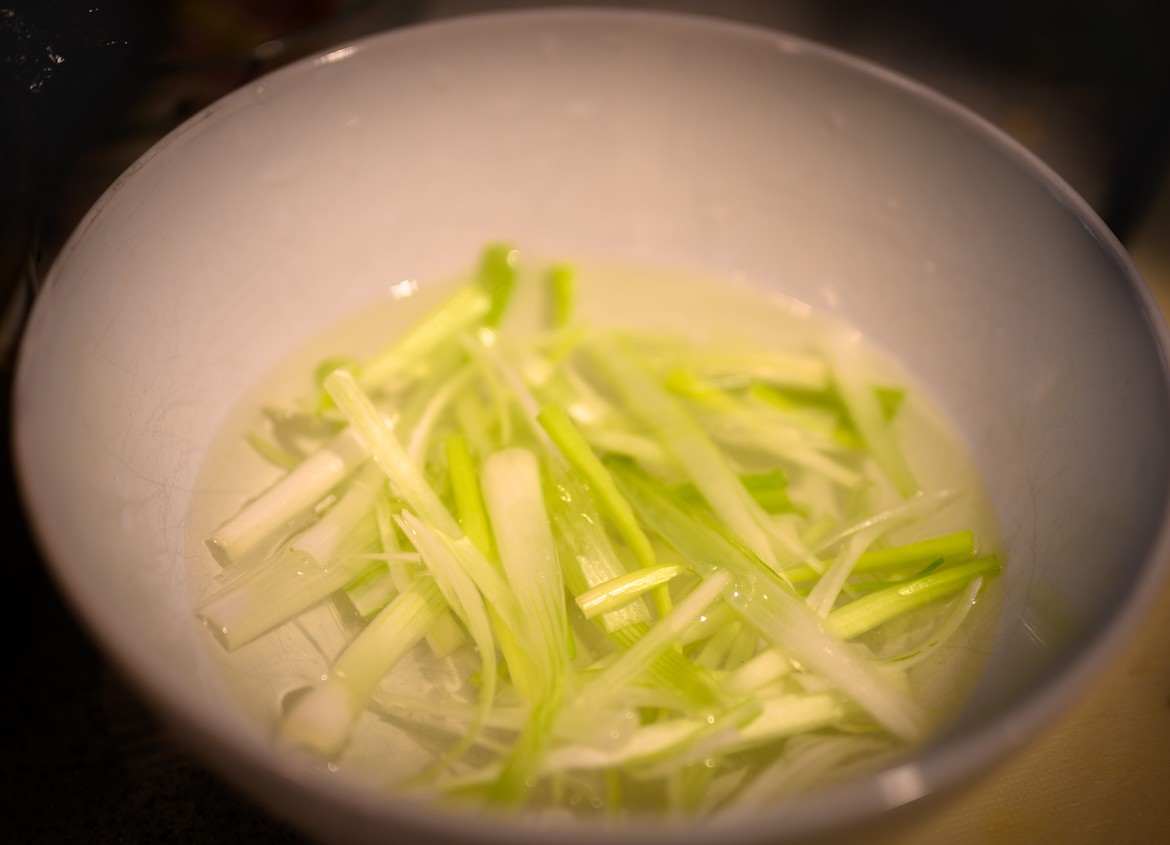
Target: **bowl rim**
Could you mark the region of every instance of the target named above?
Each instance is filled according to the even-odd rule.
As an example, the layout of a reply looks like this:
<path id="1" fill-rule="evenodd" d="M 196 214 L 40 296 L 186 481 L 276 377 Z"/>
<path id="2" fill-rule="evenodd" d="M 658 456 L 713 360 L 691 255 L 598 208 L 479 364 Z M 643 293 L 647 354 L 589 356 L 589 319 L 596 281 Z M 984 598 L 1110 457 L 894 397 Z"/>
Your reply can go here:
<path id="1" fill-rule="evenodd" d="M 22 414 L 20 397 L 28 392 L 27 367 L 49 315 L 58 276 L 107 205 L 142 168 L 204 123 L 249 105 L 253 89 L 273 83 L 288 85 L 322 65 L 359 59 L 370 51 L 385 50 L 409 39 L 442 37 L 445 32 L 542 22 L 640 23 L 652 27 L 701 30 L 718 39 L 764 42 L 892 87 L 964 127 L 997 152 L 1013 161 L 1087 229 L 1120 271 L 1145 318 L 1159 357 L 1163 386 L 1170 395 L 1170 331 L 1159 306 L 1125 249 L 1083 198 L 1037 156 L 987 120 L 931 88 L 876 63 L 803 37 L 711 15 L 641 9 L 556 7 L 501 10 L 421 22 L 341 42 L 268 73 L 213 102 L 156 142 L 106 189 L 66 241 L 37 296 L 19 346 L 13 389 L 11 440 L 15 476 L 28 523 L 56 587 L 86 631 L 182 743 L 219 774 L 278 815 L 320 832 L 303 810 L 296 814 L 279 795 L 290 790 L 305 797 L 307 808 L 330 804 L 354 814 L 361 822 L 408 823 L 418 833 L 477 841 L 516 842 L 550 833 L 522 819 L 496 819 L 486 828 L 481 815 L 441 814 L 414 802 L 385 797 L 373 805 L 339 778 L 322 777 L 274 754 L 271 744 L 216 721 L 178 692 L 172 669 L 122 624 L 121 617 L 94 601 L 71 575 L 76 565 L 59 548 L 26 444 L 33 437 Z M 931 804 L 1008 759 L 1055 716 L 1070 707 L 1145 619 L 1162 586 L 1170 577 L 1170 495 L 1168 491 L 1159 528 L 1147 552 L 1141 574 L 1102 632 L 1076 649 L 1046 684 L 1030 693 L 1009 712 L 959 738 L 947 737 L 920 750 L 911 761 L 785 802 L 774 809 L 722 814 L 701 825 L 682 828 L 656 820 L 631 820 L 615 827 L 604 823 L 555 828 L 565 843 L 592 843 L 600 830 L 614 843 L 675 843 L 692 831 L 705 839 L 716 833 L 747 841 L 766 835 L 773 841 L 794 841 L 810 835 L 843 832 L 876 815 L 908 806 Z"/>

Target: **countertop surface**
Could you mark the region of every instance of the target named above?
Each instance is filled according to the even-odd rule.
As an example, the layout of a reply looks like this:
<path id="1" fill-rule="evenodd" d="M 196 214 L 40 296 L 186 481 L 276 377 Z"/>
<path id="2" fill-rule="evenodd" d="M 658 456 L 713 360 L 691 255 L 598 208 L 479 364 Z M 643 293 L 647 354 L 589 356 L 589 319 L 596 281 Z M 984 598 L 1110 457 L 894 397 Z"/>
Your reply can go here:
<path id="1" fill-rule="evenodd" d="M 0 842 L 301 842 L 302 837 L 218 779 L 164 733 L 128 684 L 103 660 L 60 599 L 24 527 L 5 450 L 0 505 L 5 516 L 5 556 L 16 579 L 6 592 L 4 621 L 13 655 L 3 701 L 4 756 L 0 786 Z M 974 785 L 930 807 L 896 838 L 865 837 L 867 843 L 1084 843 L 1170 843 L 1170 582 L 1164 584 L 1136 633 L 1105 672 L 1037 738 Z M 1044 92 L 1031 89 L 1023 117 L 994 93 L 963 81 L 952 94 L 970 93 L 969 104 L 1001 117 L 1000 124 L 1029 140 L 1092 201 L 1105 194 L 1093 169 L 1093 151 L 1045 148 L 1045 129 L 1063 121 L 1043 110 Z M 153 140 L 147 132 L 113 143 L 105 140 L 81 156 L 57 202 L 62 210 L 55 221 L 59 239 L 100 191 Z M 1155 200 L 1123 239 L 1166 314 L 1170 308 L 1170 181 L 1160 178 Z M 808 4 L 783 4 L 787 18 L 766 3 L 725 4 L 743 19 L 798 31 Z M 440 3 L 407 4 L 412 15 L 438 17 L 481 9 L 492 4 Z M 399 21 L 401 8 L 381 17 L 356 23 L 366 27 Z M 948 69 L 918 75 L 946 90 Z M 140 111 L 159 107 L 158 87 Z M 695 11 L 696 3 L 652 4 Z M 881 41 L 869 54 L 886 60 Z M 810 24 L 813 37 L 824 33 Z"/>

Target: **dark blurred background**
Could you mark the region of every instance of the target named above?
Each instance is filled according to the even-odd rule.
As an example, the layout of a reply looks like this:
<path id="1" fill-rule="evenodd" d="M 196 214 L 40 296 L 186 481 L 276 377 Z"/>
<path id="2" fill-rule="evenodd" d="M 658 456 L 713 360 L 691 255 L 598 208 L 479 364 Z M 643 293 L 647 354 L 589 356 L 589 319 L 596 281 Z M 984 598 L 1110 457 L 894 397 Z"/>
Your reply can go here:
<path id="1" fill-rule="evenodd" d="M 496 9 L 570 4 L 448 0 L 0 0 L 0 351 L 6 443 L 10 376 L 23 317 L 59 248 L 93 202 L 143 152 L 181 122 L 229 91 L 281 65 L 350 38 L 411 23 Z M 1035 152 L 1072 185 L 1136 255 L 1147 277 L 1166 269 L 1167 167 L 1170 136 L 1170 65 L 1160 3 L 1153 0 L 901 0 L 884 3 L 853 0 L 733 0 L 589 4 L 700 13 L 777 28 L 872 59 L 925 83 L 978 112 Z M 15 654 L 3 700 L 3 779 L 0 783 L 0 842 L 298 842 L 299 837 L 206 772 L 163 734 L 132 692 L 91 646 L 57 596 L 22 523 L 8 449 L 4 447 L 0 477 L 8 563 L 4 641 Z"/>

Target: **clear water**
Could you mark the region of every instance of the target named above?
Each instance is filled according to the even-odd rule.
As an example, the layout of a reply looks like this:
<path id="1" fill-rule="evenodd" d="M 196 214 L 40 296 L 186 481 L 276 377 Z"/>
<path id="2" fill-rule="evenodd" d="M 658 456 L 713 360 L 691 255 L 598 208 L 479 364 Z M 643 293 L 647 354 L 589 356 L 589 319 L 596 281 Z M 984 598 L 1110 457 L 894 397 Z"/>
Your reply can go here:
<path id="1" fill-rule="evenodd" d="M 257 422 L 264 402 L 310 393 L 312 368 L 322 358 L 341 355 L 363 361 L 450 292 L 456 282 L 397 286 L 394 296 L 309 340 L 243 398 L 211 449 L 192 499 L 187 545 L 193 565 L 190 581 L 193 604 L 212 592 L 219 569 L 201 545 L 205 535 L 281 474 L 258 458 L 240 435 Z M 801 352 L 814 347 L 830 322 L 802 304 L 748 285 L 663 270 L 599 264 L 579 264 L 579 315 L 592 324 L 685 334 L 698 340 L 737 339 L 780 351 Z M 925 490 L 963 490 L 963 494 L 910 534 L 891 534 L 891 544 L 960 529 L 974 529 L 982 552 L 996 551 L 999 543 L 993 512 L 977 470 L 951 426 L 913 376 L 872 346 L 865 357 L 873 382 L 907 386 L 907 396 L 895 422 L 913 470 Z M 325 603 L 295 621 L 230 654 L 208 637 L 208 647 L 240 705 L 263 724 L 275 725 L 285 696 L 321 678 L 355 628 L 335 604 Z M 963 631 L 911 673 L 911 680 L 940 726 L 959 707 L 974 684 L 990 645 L 998 582 L 992 582 Z M 402 721 L 366 713 L 345 753 L 330 765 L 360 773 L 376 785 L 390 785 L 429 762 L 448 738 Z M 394 669 L 382 686 L 389 694 L 421 697 L 438 690 L 472 700 L 464 682 L 474 667 L 468 659 L 435 660 L 421 647 Z M 534 322 L 542 304 L 534 299 L 521 303 L 511 318 L 522 330 Z M 589 789 L 570 791 L 564 802 L 583 810 L 596 809 L 597 797 Z M 840 765 L 830 771 L 776 790 L 813 788 L 848 771 Z"/>

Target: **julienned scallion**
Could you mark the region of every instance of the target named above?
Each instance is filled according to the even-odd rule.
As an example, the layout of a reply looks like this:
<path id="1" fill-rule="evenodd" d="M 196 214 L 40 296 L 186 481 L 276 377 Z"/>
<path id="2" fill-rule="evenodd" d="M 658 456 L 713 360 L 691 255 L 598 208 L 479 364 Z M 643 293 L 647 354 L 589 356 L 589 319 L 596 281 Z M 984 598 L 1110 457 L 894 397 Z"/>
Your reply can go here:
<path id="1" fill-rule="evenodd" d="M 452 801 L 510 807 L 562 805 L 616 816 L 638 810 L 703 814 L 763 797 L 806 776 L 901 752 L 932 728 L 932 715 L 907 681 L 907 672 L 961 630 L 986 581 L 1000 569 L 970 531 L 931 533 L 931 516 L 962 491 L 920 489 L 895 429 L 903 389 L 867 382 L 852 339 L 830 331 L 814 349 L 791 351 L 697 342 L 682 336 L 591 326 L 576 316 L 577 281 L 569 265 L 522 273 L 515 249 L 492 244 L 469 282 L 368 362 L 322 365 L 318 393 L 267 417 L 267 429 L 247 434 L 261 455 L 289 469 L 206 539 L 224 570 L 219 587 L 197 610 L 225 648 L 240 649 L 323 602 L 343 602 L 363 623 L 322 679 L 291 701 L 278 728 L 280 741 L 331 761 L 343 754 L 367 708 L 451 736 L 425 769 L 393 773 L 404 788 Z M 420 650 L 434 661 L 473 658 L 459 691 L 396 689 L 386 678 L 403 657 Z M 542 298 L 546 320 L 537 330 L 513 332 L 506 319 L 516 298 Z"/>

